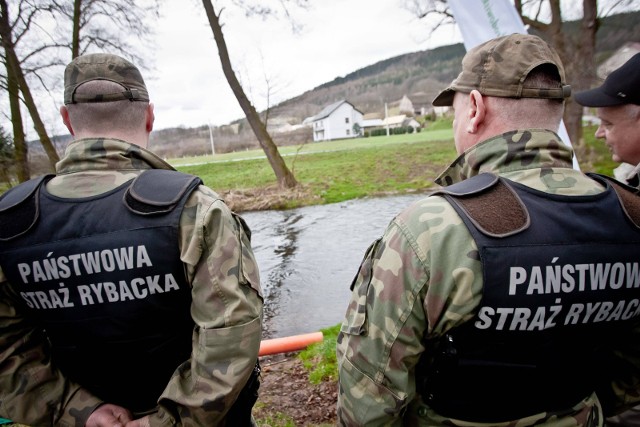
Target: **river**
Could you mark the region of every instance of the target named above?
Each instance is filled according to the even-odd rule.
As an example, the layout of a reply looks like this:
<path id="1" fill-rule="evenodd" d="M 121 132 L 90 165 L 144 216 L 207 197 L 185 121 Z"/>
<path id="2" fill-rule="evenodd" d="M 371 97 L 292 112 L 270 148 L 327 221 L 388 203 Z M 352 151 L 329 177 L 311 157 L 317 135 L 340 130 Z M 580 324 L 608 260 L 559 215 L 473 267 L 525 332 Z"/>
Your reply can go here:
<path id="1" fill-rule="evenodd" d="M 412 202 L 421 199 L 425 194 L 406 195 L 357 199 L 334 204 L 304 207 L 290 210 L 245 212 L 241 214 L 252 230 L 252 246 L 259 266 L 265 302 L 264 318 L 265 322 L 263 338 L 273 338 L 312 332 L 334 325 L 342 321 L 350 298 L 349 287 L 369 244 L 382 234 L 393 217 Z"/>

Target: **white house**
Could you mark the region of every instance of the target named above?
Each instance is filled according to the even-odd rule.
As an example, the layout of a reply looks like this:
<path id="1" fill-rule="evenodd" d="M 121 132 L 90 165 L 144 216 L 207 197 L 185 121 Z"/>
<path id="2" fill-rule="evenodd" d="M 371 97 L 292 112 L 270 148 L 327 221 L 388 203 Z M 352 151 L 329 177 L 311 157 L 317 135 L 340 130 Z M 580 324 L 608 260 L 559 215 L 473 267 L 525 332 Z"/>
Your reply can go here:
<path id="1" fill-rule="evenodd" d="M 354 125 L 359 125 L 356 127 L 361 128 L 363 120 L 363 113 L 358 110 L 349 102 L 342 100 L 328 106 L 315 116 L 305 120 L 305 122 L 311 122 L 313 127 L 313 135 L 314 141 L 321 141 L 345 138 L 351 138 L 360 136 L 354 129 Z"/>

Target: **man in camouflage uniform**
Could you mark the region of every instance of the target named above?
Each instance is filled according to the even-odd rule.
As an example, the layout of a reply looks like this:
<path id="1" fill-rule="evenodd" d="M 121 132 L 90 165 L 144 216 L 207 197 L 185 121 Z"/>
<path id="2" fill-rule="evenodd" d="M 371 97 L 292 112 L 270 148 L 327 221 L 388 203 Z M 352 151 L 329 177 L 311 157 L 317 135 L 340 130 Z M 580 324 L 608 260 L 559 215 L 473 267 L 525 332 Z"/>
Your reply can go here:
<path id="1" fill-rule="evenodd" d="M 464 55 L 460 76 L 434 99 L 434 106 L 454 106 L 454 141 L 459 157 L 436 179 L 443 189 L 405 209 L 391 221 L 383 236 L 371 245 L 352 284 L 352 297 L 338 337 L 339 391 L 337 410 L 340 425 L 501 426 L 602 426 L 606 415 L 620 411 L 640 400 L 640 344 L 638 322 L 640 299 L 637 254 L 640 247 L 639 214 L 626 215 L 640 206 L 627 189 L 609 183 L 603 176 L 593 180 L 572 167 L 572 152 L 556 134 L 563 112 L 563 100 L 570 94 L 559 57 L 543 40 L 534 36 L 513 34 L 485 42 Z M 622 211 L 617 191 L 629 206 Z"/>
<path id="2" fill-rule="evenodd" d="M 258 271 L 250 243 L 250 231 L 242 219 L 196 177 L 175 171 L 171 166 L 146 149 L 155 117 L 143 79 L 135 65 L 111 53 L 79 56 L 66 67 L 64 78 L 65 90 L 61 116 L 73 137 L 54 175 L 37 178 L 4 194 L 0 204 L 0 415 L 31 426 L 124 426 L 151 426 L 251 424 L 251 408 L 257 396 L 257 360 L 261 334 L 263 304 Z M 233 405 L 242 400 L 244 406 Z"/>
<path id="3" fill-rule="evenodd" d="M 613 161 L 625 163 L 629 168 L 620 179 L 635 187 L 640 187 L 640 53 L 633 56 L 623 65 L 609 74 L 602 85 L 593 89 L 577 93 L 574 98 L 581 105 L 596 108 L 596 113 L 600 120 L 595 136 L 604 140 L 611 151 Z"/>

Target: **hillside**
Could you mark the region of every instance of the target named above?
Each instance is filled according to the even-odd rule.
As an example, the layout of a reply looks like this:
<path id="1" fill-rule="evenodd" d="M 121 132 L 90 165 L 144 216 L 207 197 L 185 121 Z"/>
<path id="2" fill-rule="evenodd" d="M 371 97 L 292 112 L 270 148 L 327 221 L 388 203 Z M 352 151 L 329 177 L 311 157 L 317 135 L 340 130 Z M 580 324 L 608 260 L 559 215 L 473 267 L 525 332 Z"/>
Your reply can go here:
<path id="1" fill-rule="evenodd" d="M 269 124 L 301 124 L 305 118 L 315 115 L 328 105 L 339 100 L 347 100 L 365 115 L 375 113 L 382 117 L 385 102 L 391 104 L 399 101 L 405 94 L 415 103 L 429 105 L 434 96 L 459 73 L 461 60 L 465 52 L 463 44 L 456 44 L 433 49 L 405 54 L 383 60 L 328 82 L 273 107 L 269 112 Z M 596 53 L 598 64 L 608 58 L 614 51 L 627 42 L 640 40 L 640 11 L 610 16 L 602 20 L 597 37 Z M 184 155 L 209 153 L 209 130 L 207 126 L 198 128 L 161 130 L 152 135 L 152 147 L 170 158 L 176 155 L 174 141 L 180 140 Z M 245 119 L 241 119 L 230 124 L 213 129 L 217 153 L 259 146 Z M 295 132 L 279 133 L 272 129 L 272 136 L 278 145 L 298 144 L 312 140 L 311 129 L 299 130 Z M 565 32 L 570 37 L 574 37 L 580 24 L 578 21 L 565 23 Z"/>
<path id="2" fill-rule="evenodd" d="M 315 115 L 327 105 L 340 100 L 347 100 L 363 113 L 383 115 L 385 102 L 391 105 L 407 95 L 415 105 L 429 105 L 434 96 L 459 73 L 461 60 L 465 51 L 462 43 L 405 54 L 383 60 L 330 81 L 272 107 L 269 113 L 269 123 L 272 136 L 278 145 L 300 144 L 312 140 L 311 130 L 307 128 L 289 132 L 277 132 L 273 126 L 280 124 L 299 125 L 305 118 Z M 211 152 L 209 127 L 205 125 L 195 128 L 178 128 L 157 130 L 152 133 L 150 147 L 159 154 L 166 157 L 206 154 Z M 640 11 L 608 17 L 602 20 L 597 39 L 596 53 L 598 64 L 608 58 L 614 50 L 631 41 L 640 42 Z M 252 133 L 245 119 L 239 119 L 227 125 L 212 128 L 216 152 L 220 153 L 258 147 L 258 143 Z M 580 22 L 566 22 L 565 31 L 570 37 L 576 33 Z M 44 154 L 39 143 L 33 143 L 32 158 Z M 56 138 L 58 147 L 63 147 L 68 138 Z"/>
<path id="3" fill-rule="evenodd" d="M 409 95 L 414 104 L 419 97 L 429 103 L 442 87 L 451 81 L 459 73 L 460 63 L 465 51 L 462 43 L 424 51 L 406 54 L 384 60 L 328 82 L 273 107 L 269 110 L 269 123 L 287 123 L 291 125 L 300 124 L 306 118 L 316 114 L 329 104 L 345 98 L 365 114 L 375 113 L 382 114 L 384 110 L 384 102 L 393 103 L 399 101 L 403 95 Z M 190 145 L 199 150 L 210 150 L 208 126 L 193 129 L 177 129 L 159 130 L 152 135 L 152 147 L 170 157 L 174 155 L 171 142 L 179 138 L 182 148 L 187 150 L 185 154 L 197 154 L 184 145 Z M 231 124 L 213 129 L 216 151 L 224 152 L 259 146 L 250 130 L 246 120 L 242 119 Z M 284 133 L 272 132 L 272 136 L 278 145 L 298 144 L 312 140 L 311 129 Z"/>

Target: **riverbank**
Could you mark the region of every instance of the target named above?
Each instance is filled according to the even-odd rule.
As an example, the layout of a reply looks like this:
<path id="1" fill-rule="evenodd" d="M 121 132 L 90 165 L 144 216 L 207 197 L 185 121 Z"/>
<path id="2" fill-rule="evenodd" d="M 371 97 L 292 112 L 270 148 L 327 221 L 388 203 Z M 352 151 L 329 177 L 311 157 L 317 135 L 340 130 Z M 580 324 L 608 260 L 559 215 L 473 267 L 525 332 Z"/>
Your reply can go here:
<path id="1" fill-rule="evenodd" d="M 263 210 L 277 210 L 339 202 L 357 198 L 430 191 L 435 188 L 434 178 L 457 157 L 452 139 L 451 122 L 444 120 L 433 125 L 430 129 L 415 134 L 384 136 L 346 140 L 308 143 L 301 146 L 281 147 L 283 158 L 299 184 L 291 189 L 278 189 L 275 175 L 261 150 L 256 150 L 201 157 L 167 160 L 178 170 L 200 176 L 206 185 L 214 189 L 235 212 Z M 584 144 L 577 150 L 580 167 L 584 172 L 595 172 L 611 175 L 617 164 L 612 161 L 608 150 L 603 142 L 594 138 L 595 127 L 584 127 Z"/>
<path id="2" fill-rule="evenodd" d="M 305 206 L 340 202 L 356 198 L 423 191 L 433 187 L 433 178 L 455 158 L 455 151 L 451 138 L 451 130 L 434 130 L 414 134 L 373 137 L 348 140 L 311 143 L 296 147 L 283 147 L 283 158 L 299 184 L 295 188 L 283 190 L 277 187 L 276 178 L 268 162 L 259 152 L 230 153 L 224 157 L 212 156 L 195 159 L 183 159 L 167 160 L 178 170 L 200 176 L 206 184 L 219 193 L 232 209 L 238 212 L 254 210 L 287 209 Z"/>
<path id="3" fill-rule="evenodd" d="M 259 427 L 291 427 L 296 426 L 315 427 L 336 426 L 336 410 L 338 386 L 335 378 L 323 380 L 316 384 L 312 383 L 309 378 L 309 372 L 294 352 L 273 358 L 261 361 L 262 366 L 261 383 L 259 391 L 259 398 L 252 413 Z"/>

